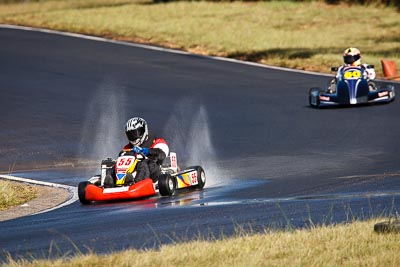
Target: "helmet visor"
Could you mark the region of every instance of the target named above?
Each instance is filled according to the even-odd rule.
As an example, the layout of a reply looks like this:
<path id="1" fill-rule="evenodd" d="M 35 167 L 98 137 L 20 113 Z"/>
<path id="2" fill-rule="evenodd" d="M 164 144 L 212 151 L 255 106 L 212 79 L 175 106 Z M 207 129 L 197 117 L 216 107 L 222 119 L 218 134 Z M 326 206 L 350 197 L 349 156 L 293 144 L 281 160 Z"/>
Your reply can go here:
<path id="1" fill-rule="evenodd" d="M 126 132 L 127 137 L 130 142 L 135 145 L 135 144 L 139 143 L 144 133 L 144 129 L 142 126 L 141 128 L 132 130 Z"/>
<path id="2" fill-rule="evenodd" d="M 345 56 L 344 57 L 344 62 L 347 64 L 351 64 L 360 59 L 360 55 L 347 55 Z"/>

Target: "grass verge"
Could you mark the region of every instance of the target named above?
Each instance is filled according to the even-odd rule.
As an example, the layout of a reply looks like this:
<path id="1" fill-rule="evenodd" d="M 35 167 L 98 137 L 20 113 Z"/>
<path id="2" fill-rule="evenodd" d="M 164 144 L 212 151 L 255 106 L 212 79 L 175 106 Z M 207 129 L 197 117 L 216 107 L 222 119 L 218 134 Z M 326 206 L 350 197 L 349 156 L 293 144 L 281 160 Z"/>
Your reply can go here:
<path id="1" fill-rule="evenodd" d="M 33 186 L 28 185 L 20 183 L 7 181 L 0 179 L 0 212 L 9 208 L 20 205 L 29 201 L 37 197 L 37 189 Z"/>
<path id="2" fill-rule="evenodd" d="M 60 0 L 54 1 L 27 2 L 0 5 L 0 23 L 17 24 L 106 37 L 121 40 L 152 44 L 189 51 L 201 54 L 221 56 L 291 68 L 323 72 L 330 72 L 330 67 L 342 64 L 342 52 L 346 47 L 355 46 L 362 51 L 363 61 L 376 66 L 378 76 L 382 76 L 379 59 L 386 58 L 394 60 L 400 65 L 400 14 L 394 7 L 350 5 L 343 4 L 331 5 L 320 2 L 269 1 L 261 2 L 233 2 L 181 1 L 166 3 L 154 3 L 148 0 Z"/>
<path id="3" fill-rule="evenodd" d="M 400 266 L 400 249 L 399 234 L 390 233 L 386 234 L 378 234 L 373 231 L 373 225 L 379 221 L 375 219 L 365 222 L 356 221 L 352 223 L 317 227 L 305 230 L 295 230 L 287 232 L 272 232 L 266 231 L 261 234 L 240 234 L 236 237 L 208 242 L 202 240 L 172 245 L 166 245 L 157 250 L 140 251 L 136 250 L 129 250 L 109 255 L 98 255 L 94 254 L 82 255 L 71 258 L 60 258 L 56 260 L 11 261 L 7 266 L 157 266 Z"/>
<path id="4" fill-rule="evenodd" d="M 99 36 L 120 40 L 151 44 L 189 51 L 195 53 L 228 57 L 271 65 L 328 73 L 330 67 L 342 64 L 341 52 L 348 46 L 357 46 L 362 52 L 364 61 L 376 66 L 378 76 L 383 76 L 380 67 L 380 58 L 390 58 L 400 64 L 400 16 L 395 8 L 372 6 L 329 5 L 319 2 L 303 3 L 287 1 L 247 2 L 176 2 L 155 4 L 147 0 L 59 0 L 0 4 L 0 23 L 38 27 Z M 83 255 L 69 259 L 63 257 L 52 261 L 32 260 L 10 261 L 9 266 L 217 266 L 400 266 L 398 234 L 379 235 L 373 232 L 373 225 L 378 221 L 369 221 L 333 226 L 325 226 L 287 232 L 268 232 L 256 235 L 245 234 L 212 242 L 201 241 L 165 246 L 158 250 L 142 251 L 130 250 L 110 255 Z M 9 197 L 3 194 L 9 194 L 11 186 L 0 180 L 0 205 L 7 207 L 20 204 L 26 201 L 10 203 L 9 198 L 19 199 L 22 195 L 33 196 L 33 192 L 24 193 L 25 189 L 19 188 Z"/>

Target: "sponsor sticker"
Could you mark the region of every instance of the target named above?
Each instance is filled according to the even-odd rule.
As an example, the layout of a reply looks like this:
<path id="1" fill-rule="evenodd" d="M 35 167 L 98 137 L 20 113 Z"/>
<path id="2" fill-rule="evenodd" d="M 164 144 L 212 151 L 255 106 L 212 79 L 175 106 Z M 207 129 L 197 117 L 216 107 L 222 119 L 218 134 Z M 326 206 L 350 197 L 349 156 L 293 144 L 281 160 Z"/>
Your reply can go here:
<path id="1" fill-rule="evenodd" d="M 127 192 L 129 190 L 129 186 L 125 186 L 127 187 L 121 187 L 111 188 L 107 188 L 103 190 L 103 192 L 104 194 L 111 193 L 123 192 Z"/>
<path id="2" fill-rule="evenodd" d="M 388 92 L 386 91 L 382 91 L 384 92 L 379 92 L 378 95 L 380 97 L 387 96 L 388 94 Z"/>
<path id="3" fill-rule="evenodd" d="M 329 101 L 330 99 L 330 98 L 326 96 L 322 96 L 322 94 L 319 98 L 321 99 L 319 100 L 325 101 Z"/>

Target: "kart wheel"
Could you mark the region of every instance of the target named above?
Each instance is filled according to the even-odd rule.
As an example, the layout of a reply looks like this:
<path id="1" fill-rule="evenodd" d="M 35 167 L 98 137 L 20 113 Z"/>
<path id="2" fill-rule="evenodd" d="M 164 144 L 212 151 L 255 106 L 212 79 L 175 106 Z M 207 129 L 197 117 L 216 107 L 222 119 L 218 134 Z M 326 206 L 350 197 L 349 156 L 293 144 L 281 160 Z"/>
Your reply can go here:
<path id="1" fill-rule="evenodd" d="M 322 90 L 323 89 L 316 87 L 312 87 L 314 88 L 310 88 L 309 93 L 309 105 L 312 107 L 317 107 L 317 109 L 320 105 L 319 95 Z"/>
<path id="2" fill-rule="evenodd" d="M 170 175 L 171 174 L 161 174 L 158 180 L 159 193 L 163 196 L 170 196 L 174 195 L 177 185 L 176 179 L 175 177 Z"/>
<path id="3" fill-rule="evenodd" d="M 196 188 L 201 189 L 203 188 L 206 182 L 206 176 L 204 171 L 202 167 L 200 166 L 196 166 L 195 168 L 197 172 L 198 186 L 197 184 Z"/>
<path id="4" fill-rule="evenodd" d="M 85 205 L 88 204 L 90 204 L 90 201 L 86 200 L 85 196 L 86 192 L 87 185 L 91 182 L 87 182 L 87 181 L 85 182 L 80 182 L 78 186 L 78 194 L 80 202 Z"/>
<path id="5" fill-rule="evenodd" d="M 390 98 L 390 102 L 395 100 L 395 88 L 393 84 L 392 84 L 387 87 L 389 91 Z"/>
<path id="6" fill-rule="evenodd" d="M 378 223 L 374 225 L 374 231 L 378 233 L 400 233 L 400 220 L 395 220 L 391 221 L 387 221 Z"/>
<path id="7" fill-rule="evenodd" d="M 197 178 L 198 184 L 193 186 L 195 188 L 202 189 L 205 185 L 206 181 L 206 177 L 204 169 L 200 166 L 191 166 L 186 168 L 187 169 L 193 169 L 197 171 Z"/>

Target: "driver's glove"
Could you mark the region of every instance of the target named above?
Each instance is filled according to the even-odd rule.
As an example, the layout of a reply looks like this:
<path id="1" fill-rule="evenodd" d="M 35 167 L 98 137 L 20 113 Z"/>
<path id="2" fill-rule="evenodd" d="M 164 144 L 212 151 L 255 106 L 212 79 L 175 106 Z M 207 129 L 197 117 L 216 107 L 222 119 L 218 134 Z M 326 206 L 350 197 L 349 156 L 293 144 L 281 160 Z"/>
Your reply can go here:
<path id="1" fill-rule="evenodd" d="M 138 146 L 134 146 L 132 149 L 133 152 L 138 154 L 141 153 L 146 156 L 150 155 L 149 154 L 149 148 L 141 148 Z"/>

